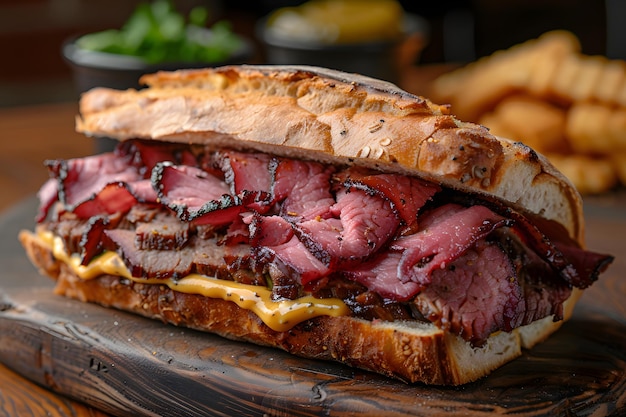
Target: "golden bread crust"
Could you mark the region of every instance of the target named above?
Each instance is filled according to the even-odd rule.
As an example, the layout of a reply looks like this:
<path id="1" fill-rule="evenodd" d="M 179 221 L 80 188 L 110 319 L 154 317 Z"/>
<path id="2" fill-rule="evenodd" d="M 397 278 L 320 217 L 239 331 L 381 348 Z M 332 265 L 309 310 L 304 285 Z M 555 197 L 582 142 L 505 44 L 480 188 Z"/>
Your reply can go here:
<path id="1" fill-rule="evenodd" d="M 139 138 L 195 143 L 215 147 L 225 146 L 262 151 L 284 156 L 329 162 L 352 163 L 374 167 L 381 170 L 419 176 L 460 190 L 489 194 L 564 225 L 572 237 L 582 244 L 584 236 L 581 198 L 571 183 L 543 157 L 524 145 L 496 137 L 480 125 L 462 122 L 448 113 L 448 108 L 408 93 L 391 84 L 366 77 L 313 67 L 233 66 L 220 68 L 157 73 L 142 77 L 149 89 L 119 91 L 99 88 L 83 94 L 76 129 L 89 135 L 113 137 L 121 140 Z"/>

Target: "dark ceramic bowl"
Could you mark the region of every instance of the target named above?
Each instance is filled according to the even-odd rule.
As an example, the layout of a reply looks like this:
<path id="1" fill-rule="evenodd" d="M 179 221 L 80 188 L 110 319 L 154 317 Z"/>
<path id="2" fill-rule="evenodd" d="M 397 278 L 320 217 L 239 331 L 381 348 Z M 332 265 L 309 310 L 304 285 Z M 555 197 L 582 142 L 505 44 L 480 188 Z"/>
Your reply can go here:
<path id="1" fill-rule="evenodd" d="M 427 21 L 419 16 L 411 14 L 405 14 L 403 22 L 403 37 L 395 41 L 343 44 L 331 44 L 307 43 L 292 39 L 276 36 L 267 26 L 267 18 L 260 20 L 257 25 L 256 30 L 257 35 L 264 45 L 266 56 L 266 60 L 269 64 L 288 65 L 311 65 L 325 67 L 344 71 L 357 73 L 397 83 L 398 77 L 397 55 L 399 46 L 411 37 L 420 37 L 422 44 L 425 44 L 428 37 L 429 29 Z"/>
<path id="2" fill-rule="evenodd" d="M 152 73 L 162 70 L 174 70 L 186 68 L 199 68 L 244 63 L 251 58 L 253 50 L 250 42 L 244 41 L 242 47 L 228 59 L 224 61 L 210 63 L 204 62 L 167 62 L 156 64 L 150 64 L 138 57 L 119 55 L 82 49 L 76 45 L 76 38 L 72 38 L 63 44 L 62 55 L 72 68 L 76 86 L 80 93 L 92 88 L 101 86 L 121 89 L 130 88 L 140 88 L 138 81 L 143 74 Z"/>
<path id="3" fill-rule="evenodd" d="M 143 75 L 163 70 L 170 71 L 189 68 L 200 68 L 234 64 L 242 64 L 248 62 L 253 57 L 254 49 L 250 41 L 243 39 L 242 47 L 228 59 L 223 61 L 210 63 L 204 62 L 168 62 L 156 64 L 150 64 L 138 57 L 119 55 L 81 49 L 76 44 L 77 37 L 65 42 L 62 47 L 62 55 L 71 68 L 75 87 L 78 95 L 95 87 L 106 87 L 123 90 L 130 88 L 140 89 L 139 79 Z M 97 138 L 96 143 L 96 151 L 100 152 L 110 150 L 115 142 L 107 138 Z"/>

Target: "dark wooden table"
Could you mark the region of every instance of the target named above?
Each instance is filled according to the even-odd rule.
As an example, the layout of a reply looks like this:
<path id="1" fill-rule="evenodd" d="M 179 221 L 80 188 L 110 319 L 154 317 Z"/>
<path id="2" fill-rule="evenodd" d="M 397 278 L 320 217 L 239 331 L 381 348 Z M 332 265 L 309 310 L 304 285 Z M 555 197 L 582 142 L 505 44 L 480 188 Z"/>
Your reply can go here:
<path id="1" fill-rule="evenodd" d="M 281 359 L 281 368 L 277 368 L 290 383 L 282 394 L 264 405 L 272 406 L 286 400 L 290 393 L 300 395 L 297 389 L 318 389 L 315 399 L 324 403 L 314 410 L 328 412 L 336 404 L 353 404 L 364 409 L 367 397 L 373 393 L 381 399 L 401 401 L 411 398 L 419 415 L 435 415 L 442 410 L 452 412 L 467 411 L 462 415 L 515 412 L 525 416 L 548 415 L 622 415 L 626 406 L 626 193 L 618 192 L 586 199 L 588 244 L 592 249 L 616 254 L 616 261 L 605 275 L 584 294 L 573 320 L 565 325 L 552 339 L 477 384 L 450 390 L 392 383 L 368 374 L 354 373 L 339 366 L 324 366 L 310 362 L 301 362 L 278 353 L 259 352 L 238 344 L 234 348 L 214 338 L 218 351 L 244 352 L 243 356 L 221 361 L 222 372 L 241 368 L 241 377 L 258 378 L 260 386 L 269 382 L 263 370 L 263 355 Z M 73 131 L 76 105 L 72 103 L 0 110 L 0 179 L 3 234 L 0 247 L 4 264 L 0 268 L 0 292 L 16 284 L 15 273 L 22 273 L 24 262 L 12 235 L 33 207 L 32 197 L 47 175 L 42 165 L 43 159 L 84 155 L 92 152 L 92 142 Z M 54 392 L 55 384 L 73 378 L 62 373 L 32 374 L 27 379 L 13 371 L 24 371 L 29 365 L 17 362 L 21 355 L 5 346 L 0 349 L 0 416 L 105 416 L 94 405 L 113 413 L 120 412 L 113 402 L 107 402 L 107 396 L 121 393 L 126 388 L 91 397 L 78 385 L 74 395 L 90 405 Z M 43 284 L 43 291 L 36 289 L 30 298 L 22 293 L 6 291 L 34 314 L 48 314 L 57 302 L 53 299 L 36 304 L 38 297 L 46 301 L 48 288 Z M 94 320 L 102 314 L 113 314 L 89 307 L 77 310 L 76 304 L 67 304 L 66 319 L 93 325 L 94 332 L 106 333 L 107 329 Z M 43 340 L 69 342 L 63 332 L 82 327 L 64 326 L 57 320 L 44 329 L 31 324 L 33 338 L 42 332 L 48 332 Z M 183 361 L 196 335 L 186 334 L 187 347 L 174 347 L 170 353 L 154 350 L 154 360 L 158 363 L 168 362 L 167 353 Z M 199 381 L 212 375 L 203 366 L 194 362 L 195 369 L 180 368 L 182 374 Z M 105 381 L 106 364 L 98 362 L 96 352 L 86 370 L 102 376 L 101 383 Z M 173 334 L 171 330 L 162 330 L 159 323 L 138 319 L 142 327 Z M 34 271 L 28 270 L 26 281 L 39 282 Z M 26 342 L 9 339 L 16 348 L 24 347 Z M 480 395 L 480 403 L 471 403 L 475 395 Z M 148 342 L 157 345 L 159 341 L 148 338 Z M 132 339 L 130 335 L 122 334 L 117 336 Z M 155 394 L 159 388 L 168 389 L 155 384 Z M 40 360 L 53 360 L 44 355 Z M 525 408 L 525 400 L 533 406 Z M 156 376 L 163 370 L 155 368 Z M 68 343 L 64 349 L 74 349 Z"/>

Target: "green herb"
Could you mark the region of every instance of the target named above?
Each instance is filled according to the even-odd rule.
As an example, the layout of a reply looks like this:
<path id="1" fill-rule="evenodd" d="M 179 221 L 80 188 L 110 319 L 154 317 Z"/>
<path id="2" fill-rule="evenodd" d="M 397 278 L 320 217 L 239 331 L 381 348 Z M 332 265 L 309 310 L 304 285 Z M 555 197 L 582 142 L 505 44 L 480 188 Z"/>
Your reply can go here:
<path id="1" fill-rule="evenodd" d="M 187 18 L 176 11 L 169 0 L 157 0 L 151 3 L 139 4 L 120 30 L 113 29 L 85 35 L 79 38 L 77 43 L 80 48 L 89 50 L 140 57 L 149 63 L 170 62 L 217 62 L 225 60 L 242 47 L 242 41 L 231 29 L 229 22 L 220 20 L 210 28 L 205 27 L 210 14 L 206 7 L 198 6 L 192 9 Z"/>

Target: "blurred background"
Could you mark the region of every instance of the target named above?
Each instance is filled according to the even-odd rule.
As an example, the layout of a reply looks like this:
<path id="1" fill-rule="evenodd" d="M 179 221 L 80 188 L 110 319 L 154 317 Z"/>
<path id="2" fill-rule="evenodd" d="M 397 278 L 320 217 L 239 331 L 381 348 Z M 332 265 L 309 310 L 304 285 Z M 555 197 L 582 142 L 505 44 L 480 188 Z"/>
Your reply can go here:
<path id="1" fill-rule="evenodd" d="M 626 2 L 619 0 L 513 0 L 507 1 L 483 0 L 415 1 L 399 1 L 406 11 L 422 17 L 428 24 L 427 41 L 413 63 L 417 65 L 427 65 L 435 63 L 465 63 L 535 37 L 551 29 L 567 29 L 578 35 L 584 53 L 604 55 L 615 58 L 626 58 L 626 32 L 622 24 L 626 14 Z M 69 65 L 61 58 L 60 48 L 64 40 L 73 35 L 120 27 L 140 1 L 135 0 L 0 0 L 0 107 L 71 100 L 75 98 Z M 258 48 L 250 61 L 262 64 L 266 59 L 266 52 L 254 28 L 258 21 L 278 8 L 297 5 L 304 1 L 272 0 L 229 0 L 178 0 L 173 2 L 181 12 L 199 4 L 208 6 L 210 11 L 209 22 L 228 18 L 235 31 L 251 39 Z"/>
<path id="2" fill-rule="evenodd" d="M 202 17 L 193 32 L 205 40 L 208 31 L 214 39 L 221 22 L 230 25 L 216 43 L 226 45 L 235 36 L 245 48 L 225 63 L 276 64 L 310 64 L 362 73 L 391 81 L 408 91 L 451 106 L 451 112 L 460 119 L 486 125 L 493 134 L 523 142 L 544 155 L 571 180 L 582 194 L 603 194 L 626 186 L 626 27 L 626 0 L 460 0 L 434 1 L 382 0 L 27 0 L 0 0 L 0 99 L 1 131 L 24 135 L 27 141 L 19 152 L 13 148 L 13 156 L 5 156 L 8 164 L 18 156 L 40 162 L 31 149 L 32 111 L 42 123 L 45 116 L 73 134 L 71 121 L 80 92 L 97 85 L 118 88 L 135 87 L 141 73 L 195 66 L 220 65 L 174 61 L 165 67 L 132 59 L 87 53 L 86 45 L 71 44 L 73 53 L 68 53 L 67 41 L 80 35 L 131 26 L 124 33 L 124 39 L 138 39 L 137 33 L 159 33 L 158 40 L 148 36 L 141 44 L 157 45 L 151 53 L 186 50 L 179 42 L 165 47 L 161 38 L 174 29 L 189 38 L 189 27 L 181 25 L 182 20 Z M 163 12 L 164 7 L 179 12 L 178 20 Z M 149 13 L 135 20 L 137 10 Z M 47 105 L 46 109 L 37 112 L 35 105 Z M 96 149 L 110 149 L 110 142 Z M 204 44 L 198 48 L 206 52 L 209 48 Z M 193 12 L 203 8 L 202 16 Z M 47 129 L 41 123 L 42 136 Z M 59 146 L 71 146 L 62 140 Z"/>

